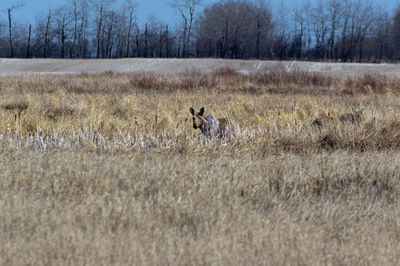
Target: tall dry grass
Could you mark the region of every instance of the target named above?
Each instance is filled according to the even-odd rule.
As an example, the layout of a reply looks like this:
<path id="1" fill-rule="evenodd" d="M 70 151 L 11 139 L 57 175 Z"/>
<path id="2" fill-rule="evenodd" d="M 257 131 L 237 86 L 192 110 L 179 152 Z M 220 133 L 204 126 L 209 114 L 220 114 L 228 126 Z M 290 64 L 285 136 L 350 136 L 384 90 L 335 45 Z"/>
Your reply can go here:
<path id="1" fill-rule="evenodd" d="M 105 73 L 100 75 L 46 76 L 11 77 L 0 79 L 0 265 L 33 264 L 37 265 L 72 264 L 108 265 L 113 264 L 179 264 L 247 264 L 398 264 L 400 259 L 399 195 L 400 131 L 399 103 L 400 79 L 372 74 L 353 78 L 328 77 L 299 71 L 288 72 L 283 69 L 270 69 L 258 75 L 241 75 L 229 69 L 219 69 L 214 74 L 186 73 L 175 75 Z M 205 106 L 206 114 L 231 117 L 240 125 L 243 134 L 231 143 L 210 142 L 192 128 L 189 106 L 197 108 Z M 363 108 L 365 112 L 359 117 L 357 111 Z"/>

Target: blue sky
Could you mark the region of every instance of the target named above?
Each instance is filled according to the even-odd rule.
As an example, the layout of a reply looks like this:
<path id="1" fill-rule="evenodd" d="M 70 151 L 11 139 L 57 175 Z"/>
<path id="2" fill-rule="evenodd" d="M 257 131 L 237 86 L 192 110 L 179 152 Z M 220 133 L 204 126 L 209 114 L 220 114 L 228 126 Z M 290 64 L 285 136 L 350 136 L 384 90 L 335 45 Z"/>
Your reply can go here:
<path id="1" fill-rule="evenodd" d="M 144 21 L 150 16 L 154 16 L 163 22 L 172 23 L 177 19 L 177 15 L 175 11 L 169 6 L 169 0 L 138 0 L 134 1 L 138 4 L 137 14 L 139 22 Z M 41 14 L 47 14 L 49 8 L 54 9 L 61 6 L 67 2 L 66 0 L 22 0 L 25 4 L 25 6 L 19 9 L 14 11 L 14 15 L 15 19 L 21 22 L 34 22 L 36 17 Z M 7 13 L 6 9 L 16 3 L 20 2 L 20 0 L 0 0 L 0 20 L 6 20 Z M 122 3 L 123 0 L 118 1 Z"/>
<path id="2" fill-rule="evenodd" d="M 173 25 L 179 18 L 175 10 L 172 9 L 169 5 L 170 0 L 136 0 L 137 5 L 138 3 L 137 15 L 139 23 L 146 21 L 149 16 L 154 16 L 163 22 Z M 66 0 L 22 0 L 25 4 L 25 6 L 19 9 L 14 11 L 14 19 L 22 23 L 34 23 L 36 16 L 47 13 L 50 8 L 54 9 L 66 3 Z M 22 1 L 20 0 L 0 0 L 0 20 L 6 21 L 7 17 L 6 9 L 11 6 Z M 379 3 L 384 9 L 389 11 L 394 9 L 400 2 L 400 0 L 371 0 L 372 2 Z M 276 6 L 283 2 L 288 6 L 292 7 L 302 2 L 303 1 L 289 0 L 269 0 L 272 6 Z M 219 0 L 203 0 L 204 4 L 215 2 Z M 318 0 L 310 0 L 314 2 Z"/>

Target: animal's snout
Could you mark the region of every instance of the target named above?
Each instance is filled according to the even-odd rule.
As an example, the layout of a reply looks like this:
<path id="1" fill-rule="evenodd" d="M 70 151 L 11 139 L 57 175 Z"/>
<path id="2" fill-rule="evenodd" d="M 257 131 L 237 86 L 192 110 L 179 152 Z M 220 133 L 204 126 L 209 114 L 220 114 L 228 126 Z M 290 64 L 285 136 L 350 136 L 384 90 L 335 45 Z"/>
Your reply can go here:
<path id="1" fill-rule="evenodd" d="M 194 116 L 192 117 L 193 121 L 193 128 L 196 129 L 198 128 L 198 126 L 196 122 L 196 117 Z"/>

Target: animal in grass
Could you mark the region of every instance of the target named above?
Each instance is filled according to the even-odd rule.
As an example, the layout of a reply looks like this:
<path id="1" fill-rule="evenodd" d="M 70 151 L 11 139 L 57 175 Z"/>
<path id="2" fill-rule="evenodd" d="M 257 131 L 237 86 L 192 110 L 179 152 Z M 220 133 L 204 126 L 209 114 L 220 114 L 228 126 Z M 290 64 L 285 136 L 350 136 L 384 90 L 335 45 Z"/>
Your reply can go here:
<path id="1" fill-rule="evenodd" d="M 194 109 L 190 106 L 190 112 L 192 116 L 193 122 L 193 128 L 195 129 L 199 128 L 204 135 L 209 139 L 214 138 L 218 138 L 232 140 L 240 135 L 240 129 L 238 125 L 237 125 L 235 121 L 229 118 L 218 118 L 218 119 L 211 115 L 204 117 L 204 107 L 201 108 L 199 112 L 196 113 Z"/>
<path id="2" fill-rule="evenodd" d="M 354 124 L 359 123 L 363 120 L 364 108 L 359 109 L 359 110 L 348 113 L 343 114 L 338 117 L 338 120 L 343 123 L 350 123 Z M 312 125 L 320 127 L 324 126 L 328 121 L 332 121 L 336 120 L 334 119 L 329 112 L 327 117 L 323 117 L 317 118 L 312 122 Z"/>
<path id="3" fill-rule="evenodd" d="M 360 123 L 363 118 L 364 108 L 361 108 L 360 110 L 354 111 L 350 113 L 342 114 L 339 118 L 341 122 Z"/>
<path id="4" fill-rule="evenodd" d="M 318 128 L 319 128 L 327 124 L 328 120 L 329 121 L 335 120 L 334 119 L 330 113 L 328 112 L 329 113 L 323 116 L 324 117 L 319 117 L 314 120 L 311 124 L 314 126 L 318 126 Z"/>

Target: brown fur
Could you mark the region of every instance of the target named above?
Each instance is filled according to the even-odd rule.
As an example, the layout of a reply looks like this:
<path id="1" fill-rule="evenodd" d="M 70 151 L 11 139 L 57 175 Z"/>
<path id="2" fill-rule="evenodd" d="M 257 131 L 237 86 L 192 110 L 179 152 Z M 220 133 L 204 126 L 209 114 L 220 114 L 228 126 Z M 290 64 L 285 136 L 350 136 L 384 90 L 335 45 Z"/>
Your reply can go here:
<path id="1" fill-rule="evenodd" d="M 191 106 L 190 111 L 192 115 L 193 121 L 193 128 L 195 129 L 199 128 L 202 132 L 205 135 L 209 138 L 217 137 L 220 138 L 232 139 L 238 137 L 240 134 L 240 129 L 233 119 L 227 118 L 221 118 L 217 119 L 212 116 L 203 117 L 204 112 L 204 108 L 203 106 L 197 114 Z"/>
<path id="2" fill-rule="evenodd" d="M 362 109 L 348 113 L 343 114 L 336 118 L 332 117 L 329 112 L 328 115 L 329 116 L 316 118 L 311 124 L 315 126 L 321 127 L 327 124 L 327 122 L 332 121 L 339 121 L 343 123 L 350 123 L 354 124 L 359 123 L 363 120 L 363 116 L 364 110 L 362 107 Z"/>
<path id="3" fill-rule="evenodd" d="M 351 113 L 347 113 L 340 116 L 339 118 L 341 122 L 359 123 L 362 121 L 363 117 L 363 115 L 364 109 L 360 109 L 362 110 L 354 111 Z"/>

